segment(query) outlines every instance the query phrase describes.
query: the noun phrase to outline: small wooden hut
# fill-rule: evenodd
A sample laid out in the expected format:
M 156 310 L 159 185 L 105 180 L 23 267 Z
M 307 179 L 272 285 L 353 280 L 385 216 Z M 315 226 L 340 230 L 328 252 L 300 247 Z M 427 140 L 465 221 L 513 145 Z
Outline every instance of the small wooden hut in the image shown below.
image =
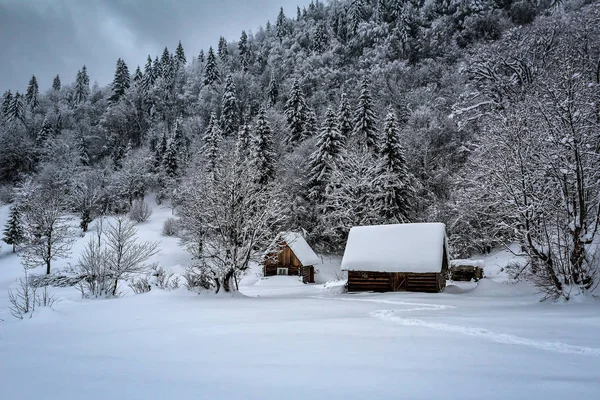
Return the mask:
M 411 224 L 400 224 L 354 227 L 350 230 L 342 262 L 342 270 L 348 271 L 348 292 L 366 291 L 384 292 L 391 291 L 441 292 L 445 287 L 449 259 L 447 249 L 445 225 L 441 223 L 415 223 Z
M 314 283 L 315 265 L 321 264 L 321 260 L 312 249 L 301 234 L 293 232 L 285 232 L 279 234 L 276 240 L 276 249 L 266 254 L 264 261 L 263 272 L 265 277 L 278 275 L 301 276 L 304 283 Z

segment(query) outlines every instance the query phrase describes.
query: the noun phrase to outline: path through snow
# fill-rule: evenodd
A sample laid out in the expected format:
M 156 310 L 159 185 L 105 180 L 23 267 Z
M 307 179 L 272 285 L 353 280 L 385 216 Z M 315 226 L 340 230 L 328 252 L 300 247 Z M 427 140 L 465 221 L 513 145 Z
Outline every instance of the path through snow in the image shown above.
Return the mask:
M 472 336 L 499 343 L 527 346 L 541 350 L 559 353 L 572 354 L 578 354 L 590 356 L 600 356 L 600 348 L 596 348 L 571 345 L 560 342 L 537 341 L 513 335 L 501 333 L 497 333 L 484 328 L 454 325 L 424 321 L 419 319 L 405 318 L 397 314 L 416 311 L 438 311 L 457 308 L 453 306 L 438 304 L 406 302 L 382 299 L 372 299 L 344 298 L 335 300 L 367 302 L 405 306 L 413 306 L 409 308 L 376 310 L 369 314 L 373 317 L 392 322 L 405 326 L 416 327 L 421 327 Z

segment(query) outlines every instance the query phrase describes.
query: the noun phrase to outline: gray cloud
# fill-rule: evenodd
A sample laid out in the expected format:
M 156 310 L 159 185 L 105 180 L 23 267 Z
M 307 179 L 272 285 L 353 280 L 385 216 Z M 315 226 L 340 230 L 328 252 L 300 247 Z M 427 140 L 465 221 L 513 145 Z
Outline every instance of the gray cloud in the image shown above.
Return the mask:
M 92 81 L 104 85 L 111 81 L 117 59 L 122 56 L 132 71 L 137 65 L 144 65 L 147 54 L 160 55 L 165 45 L 173 50 L 180 39 L 189 59 L 201 50 L 216 45 L 221 34 L 229 40 L 237 40 L 242 30 L 253 31 L 268 20 L 274 21 L 281 5 L 289 17 L 295 16 L 296 5 L 307 5 L 311 0 L 112 0 L 0 0 L 0 93 L 7 89 L 24 91 L 30 77 L 35 74 L 42 89 L 48 89 L 55 74 L 59 74 L 63 82 L 72 82 L 78 69 L 86 64 Z

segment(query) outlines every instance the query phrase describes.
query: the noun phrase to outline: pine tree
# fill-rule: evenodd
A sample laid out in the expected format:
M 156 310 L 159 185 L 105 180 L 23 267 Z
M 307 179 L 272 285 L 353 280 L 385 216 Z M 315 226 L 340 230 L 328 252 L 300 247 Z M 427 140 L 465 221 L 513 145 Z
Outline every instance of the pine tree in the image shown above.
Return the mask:
M 39 105 L 38 94 L 39 96 L 39 88 L 35 74 L 29 81 L 25 97 L 25 99 L 31 110 L 36 109 Z
M 222 136 L 216 114 L 213 112 L 211 115 L 210 120 L 205 132 L 203 140 L 204 144 L 201 149 L 206 161 L 206 171 L 210 173 L 214 172 L 220 159 L 220 144 L 222 140 Z
M 221 120 L 224 137 L 233 137 L 237 131 L 238 127 L 238 106 L 235 92 L 236 88 L 231 75 L 228 75 L 222 99 L 222 109 Z
M 87 74 L 87 69 L 85 64 L 81 70 L 77 72 L 74 90 L 74 99 L 77 104 L 82 103 L 86 101 L 89 95 L 90 90 L 89 85 L 89 78 Z
M 349 139 L 351 134 L 353 130 L 352 120 L 350 106 L 346 94 L 342 93 L 338 111 L 338 126 L 341 134 L 345 141 Z
M 217 51 L 219 58 L 223 63 L 227 60 L 228 52 L 228 45 L 226 39 L 222 36 L 221 36 L 218 43 L 218 51 Z
M 143 81 L 143 75 L 139 66 L 138 65 L 134 74 L 133 79 L 134 84 L 136 87 L 140 87 Z
M 377 151 L 377 143 L 378 137 L 376 127 L 376 119 L 373 107 L 373 103 L 369 87 L 369 81 L 365 78 L 362 82 L 360 95 L 358 101 L 358 105 L 355 111 L 354 129 L 353 133 L 359 142 L 363 142 L 367 148 L 375 152 Z
M 113 103 L 117 103 L 125 93 L 130 86 L 130 77 L 128 68 L 124 61 L 120 57 L 117 61 L 115 73 L 112 85 L 112 94 L 108 101 Z
M 21 218 L 20 213 L 17 207 L 14 204 L 11 208 L 9 218 L 5 226 L 4 233 L 2 240 L 9 245 L 12 245 L 12 249 L 13 253 L 16 252 L 16 248 L 19 244 L 23 243 L 25 238 L 23 229 L 21 225 Z
M 175 56 L 175 58 L 178 68 L 185 66 L 187 64 L 187 60 L 185 54 L 181 41 L 179 41 L 179 43 L 176 49 Z
M 199 57 L 198 55 L 198 60 L 200 63 L 204 63 L 205 61 L 205 59 L 204 50 L 200 50 Z
M 11 91 L 7 90 L 3 95 L 2 107 L 1 108 L 2 114 L 7 120 L 9 112 L 12 106 L 13 100 L 13 95 Z
M 6 104 L 6 110 L 4 113 L 4 119 L 7 121 L 19 121 L 23 122 L 25 115 L 25 110 L 23 100 L 23 96 L 17 91 L 13 97 L 8 95 L 4 98 L 6 99 L 10 98 L 10 102 Z
M 209 50 L 206 64 L 204 74 L 204 85 L 210 86 L 214 83 L 220 83 L 220 76 L 215 55 L 211 46 Z
M 52 125 L 49 120 L 45 118 L 41 128 L 36 137 L 36 141 L 39 145 L 43 145 L 46 141 L 54 132 Z
M 311 154 L 309 168 L 309 179 L 308 188 L 310 197 L 320 202 L 326 185 L 329 183 L 331 171 L 340 161 L 344 143 L 344 139 L 338 128 L 336 116 L 332 109 L 328 108 L 325 116 L 325 120 L 318 135 L 317 150 Z
M 279 39 L 281 43 L 283 39 L 287 34 L 287 19 L 285 15 L 282 7 L 281 7 L 277 18 L 276 25 L 276 35 Z
M 172 75 L 174 67 L 174 61 L 172 56 L 170 52 L 165 45 L 160 61 L 161 75 L 164 79 L 169 79 Z
M 386 194 L 385 199 L 385 207 L 384 214 L 387 218 L 397 222 L 409 222 L 412 205 L 411 202 L 415 194 L 415 190 L 412 184 L 412 180 L 407 168 L 404 150 L 400 142 L 400 136 L 397 118 L 392 108 L 390 106 L 385 118 L 379 153 L 387 174 L 390 178 L 385 187 Z
M 268 106 L 271 107 L 275 105 L 277 101 L 279 94 L 279 86 L 276 79 L 275 80 L 275 75 L 276 74 L 272 73 L 267 92 L 268 96 Z
M 296 21 L 300 21 L 301 19 L 301 10 L 299 6 L 297 6 L 297 12 Z
M 240 130 L 239 130 L 236 142 L 236 154 L 239 160 L 243 161 L 247 160 L 249 153 L 251 142 L 252 137 L 249 125 L 244 122 Z
M 290 94 L 290 96 L 285 106 L 285 113 L 288 125 L 290 131 L 290 135 L 288 139 L 288 143 L 292 144 L 303 140 L 304 126 L 306 119 L 306 105 L 304 95 L 300 86 L 298 79 L 295 79 Z
M 59 75 L 56 75 L 53 80 L 52 89 L 57 92 L 61 90 L 61 81 Z
M 163 76 L 163 72 L 161 63 L 158 57 L 159 56 L 156 56 L 153 62 L 153 68 L 154 76 L 155 80 Z
M 142 82 L 142 89 L 145 94 L 149 93 L 155 81 L 155 71 L 153 67 L 151 55 L 148 55 L 144 70 Z
M 169 177 L 173 178 L 177 176 L 179 168 L 178 157 L 177 144 L 173 137 L 168 143 L 166 151 L 164 155 L 163 162 L 164 171 Z
M 163 131 L 163 134 L 160 143 L 157 147 L 155 153 L 155 157 L 154 166 L 155 170 L 159 170 L 157 169 L 162 165 L 163 161 L 163 159 L 167 151 L 168 144 L 167 141 L 166 135 Z
M 363 20 L 364 6 L 363 0 L 352 0 L 349 7 L 348 14 L 349 27 L 349 31 L 352 35 L 356 34 L 359 24 Z
M 251 142 L 249 159 L 250 163 L 256 183 L 260 185 L 265 185 L 272 181 L 275 177 L 276 155 L 274 149 L 272 131 L 268 122 L 265 109 L 261 107 L 258 114 L 253 136 Z
M 86 145 L 85 138 L 83 135 L 78 135 L 77 140 L 77 148 L 79 155 L 79 162 L 84 166 L 89 166 L 90 164 L 90 156 L 88 150 L 88 146 Z
M 247 35 L 245 31 L 242 31 L 242 33 L 240 39 L 238 43 L 238 48 L 243 71 L 247 72 L 249 64 L 249 58 L 248 39 Z
M 317 118 L 315 111 L 311 108 L 307 106 L 306 111 L 306 119 L 303 130 L 303 137 L 308 138 L 316 136 L 319 130 Z

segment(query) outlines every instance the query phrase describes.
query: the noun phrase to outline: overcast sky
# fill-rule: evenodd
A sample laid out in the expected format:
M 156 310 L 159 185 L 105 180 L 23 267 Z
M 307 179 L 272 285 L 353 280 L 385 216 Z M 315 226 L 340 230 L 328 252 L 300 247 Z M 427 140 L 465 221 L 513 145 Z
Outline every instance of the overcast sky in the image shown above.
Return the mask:
M 225 36 L 229 40 L 237 40 L 242 30 L 256 32 L 258 26 L 266 24 L 267 19 L 274 23 L 281 5 L 288 17 L 295 17 L 297 5 L 307 5 L 311 0 L 0 0 L 0 95 L 7 89 L 24 91 L 31 76 L 35 74 L 42 90 L 49 88 L 53 77 L 59 74 L 63 83 L 72 82 L 78 69 L 85 64 L 88 69 L 91 81 L 104 85 L 111 82 L 117 58 L 123 57 L 132 73 L 138 64 L 143 67 L 148 54 L 159 55 L 166 44 L 172 52 L 180 39 L 189 60 L 211 45 L 216 46 L 220 35 Z

